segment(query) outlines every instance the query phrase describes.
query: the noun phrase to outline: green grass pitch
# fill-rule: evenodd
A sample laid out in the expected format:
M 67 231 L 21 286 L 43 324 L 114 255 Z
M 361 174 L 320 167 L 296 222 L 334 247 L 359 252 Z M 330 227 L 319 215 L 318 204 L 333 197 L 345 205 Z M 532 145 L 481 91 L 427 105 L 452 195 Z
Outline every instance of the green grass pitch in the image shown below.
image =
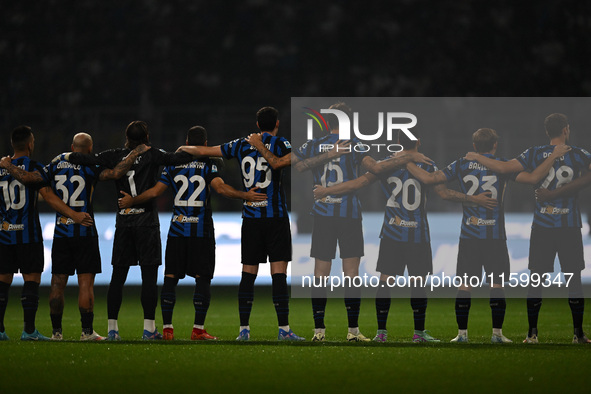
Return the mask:
M 388 324 L 389 344 L 346 343 L 346 315 L 343 300 L 330 299 L 327 308 L 327 343 L 310 343 L 313 330 L 310 300 L 292 298 L 290 322 L 294 332 L 309 339 L 304 343 L 276 343 L 276 319 L 269 288 L 257 287 L 251 322 L 251 343 L 238 343 L 234 341 L 238 331 L 237 288 L 214 287 L 206 327 L 211 334 L 221 337 L 220 342 L 196 343 L 189 341 L 193 320 L 192 287 L 179 287 L 174 317 L 176 341 L 171 342 L 144 342 L 140 340 L 143 327 L 143 318 L 138 287 L 126 287 L 119 323 L 122 342 L 79 343 L 80 327 L 75 281 L 68 287 L 64 317 L 64 342 L 37 343 L 21 342 L 22 314 L 20 303 L 20 287 L 12 286 L 5 322 L 10 341 L 0 343 L 0 392 L 90 392 L 207 392 L 233 391 L 248 392 L 427 392 L 557 392 L 563 390 L 570 393 L 588 392 L 587 369 L 591 364 L 591 346 L 572 345 L 572 323 L 567 300 L 544 299 L 539 322 L 541 345 L 525 345 L 521 343 L 527 328 L 527 316 L 524 299 L 509 299 L 503 332 L 515 344 L 494 346 L 489 343 L 491 331 L 490 310 L 487 299 L 474 299 L 470 313 L 469 344 L 450 344 L 449 340 L 457 334 L 453 299 L 432 299 L 427 310 L 427 327 L 435 337 L 442 339 L 442 344 L 413 344 L 410 340 L 412 333 L 412 312 L 407 299 L 393 299 Z M 367 299 L 362 302 L 360 329 L 367 337 L 373 337 L 377 328 L 373 300 Z M 106 336 L 106 288 L 97 288 L 94 329 Z M 45 335 L 51 334 L 48 301 L 49 288 L 42 288 L 36 327 Z M 160 308 L 157 309 L 157 324 L 161 330 Z M 586 313 L 586 328 L 591 317 Z

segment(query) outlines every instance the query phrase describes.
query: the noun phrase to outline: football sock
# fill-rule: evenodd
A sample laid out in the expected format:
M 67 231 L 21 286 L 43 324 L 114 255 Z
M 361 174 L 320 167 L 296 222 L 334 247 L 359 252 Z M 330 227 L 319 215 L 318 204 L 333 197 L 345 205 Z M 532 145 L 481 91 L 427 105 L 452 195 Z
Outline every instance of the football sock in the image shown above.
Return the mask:
M 203 327 L 210 304 L 211 292 L 210 294 L 211 281 L 210 279 L 201 277 L 197 277 L 195 281 L 195 288 L 193 296 L 193 301 L 195 312 L 194 324 L 199 325 Z
M 38 290 L 39 292 L 39 283 L 32 281 L 25 281 L 24 284 L 21 297 L 21 302 L 24 314 L 24 331 L 29 334 L 32 334 L 35 330 L 35 318 L 38 307 L 39 301 Z
M 63 314 L 50 314 L 50 317 L 52 325 L 53 332 L 61 332 L 62 330 L 62 320 Z
M 10 285 L 9 283 L 3 282 L 0 281 L 0 332 L 5 332 L 4 320 L 5 312 L 7 307 L 8 299 L 8 292 Z
M 142 285 L 141 292 L 141 302 L 144 314 L 144 319 L 154 321 L 158 298 L 157 278 L 158 266 L 141 266 Z M 152 333 L 154 330 L 150 330 Z
M 584 311 L 584 298 L 569 298 L 568 300 L 572 315 L 574 331 L 575 335 L 582 336 L 583 315 Z
M 348 327 L 353 328 L 358 327 L 358 319 L 359 317 L 361 300 L 360 295 L 360 289 L 358 288 L 350 287 L 345 289 L 345 298 L 344 300 L 347 311 Z
M 107 297 L 107 304 L 108 320 L 117 320 L 122 301 L 122 297 L 123 287 L 126 280 L 129 269 L 129 267 L 125 266 L 113 266 L 112 276 L 108 290 Z M 110 327 L 109 330 L 113 330 Z
M 144 330 L 146 330 L 151 333 L 154 333 L 156 329 L 155 324 L 155 320 L 153 319 L 144 319 Z
M 277 328 L 284 330 L 285 332 L 289 332 L 290 330 L 290 326 L 288 325 L 282 325 L 284 326 L 280 326 Z
M 161 293 L 161 309 L 163 321 L 163 325 L 171 325 L 172 323 L 173 312 L 176 300 L 176 295 L 175 291 L 179 279 L 165 276 L 163 285 Z
M 529 330 L 528 328 L 528 337 L 531 337 L 533 334 L 533 329 L 535 329 L 537 334 L 537 326 L 539 314 L 542 304 L 542 288 L 538 287 L 530 286 L 528 289 L 527 299 L 526 303 L 527 307 Z
M 414 331 L 425 331 L 425 324 L 427 304 L 428 302 L 424 288 L 420 287 L 413 287 L 411 290 L 411 297 L 410 301 L 411 307 L 413 311 L 414 325 Z
M 573 322 L 573 326 L 575 335 L 579 337 L 583 335 L 583 328 L 582 330 L 584 307 L 584 298 L 582 285 L 581 274 L 579 270 L 578 272 L 574 272 L 569 284 L 569 304 L 571 311 Z
M 93 333 L 93 325 L 94 313 L 92 312 L 86 312 L 80 311 L 81 316 L 81 320 L 82 332 L 85 334 L 89 335 Z
M 467 291 L 462 290 L 458 290 L 455 305 L 456 319 L 458 326 L 458 330 L 467 330 L 468 324 L 469 311 L 471 306 L 471 293 Z
M 118 324 L 117 319 L 108 319 L 108 331 L 118 331 Z
M 506 303 L 504 290 L 500 288 L 492 288 L 490 292 L 490 298 L 489 302 L 491 310 L 492 316 L 492 325 L 493 329 L 501 329 L 503 325 L 506 309 Z
M 318 287 L 320 288 L 313 287 L 312 290 L 312 300 L 311 298 L 314 321 L 315 329 L 324 329 L 325 327 L 324 320 L 327 301 L 326 293 L 327 291 L 325 287 Z
M 273 303 L 276 311 L 278 323 L 279 326 L 289 326 L 289 296 L 287 283 L 286 281 L 287 275 L 282 273 L 277 273 L 272 275 L 272 293 Z
M 350 333 L 354 335 L 359 335 L 360 333 L 359 327 L 348 327 L 348 333 Z
M 254 297 L 254 284 L 257 275 L 245 272 L 242 272 L 241 280 L 239 285 L 238 296 L 240 323 L 241 327 L 249 326 L 249 321 L 253 303 Z
M 387 321 L 390 307 L 391 306 L 390 289 L 385 283 L 387 282 L 381 281 L 378 288 L 376 295 L 375 303 L 378 328 L 380 330 L 385 330 L 387 325 Z

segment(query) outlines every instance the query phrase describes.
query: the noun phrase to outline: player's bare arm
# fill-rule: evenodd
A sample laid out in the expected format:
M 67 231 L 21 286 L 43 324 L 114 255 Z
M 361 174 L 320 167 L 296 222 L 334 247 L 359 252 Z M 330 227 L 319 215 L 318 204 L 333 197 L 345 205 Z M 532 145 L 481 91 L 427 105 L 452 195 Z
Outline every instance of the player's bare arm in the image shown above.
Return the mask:
M 464 203 L 471 203 L 479 205 L 487 209 L 493 210 L 498 204 L 497 200 L 490 197 L 492 193 L 489 191 L 481 193 L 477 195 L 468 195 L 448 188 L 443 184 L 438 184 L 433 188 L 440 198 L 450 201 Z
M 192 155 L 192 156 L 200 158 L 205 157 L 222 157 L 221 145 L 211 147 L 207 146 L 189 146 L 185 145 L 179 147 L 176 152 L 183 151 Z
M 302 172 L 324 164 L 330 161 L 343 155 L 351 152 L 350 146 L 352 142 L 349 140 L 338 140 L 334 146 L 328 151 L 306 159 L 304 160 L 299 160 L 294 154 L 292 164 L 297 171 Z
M 531 172 L 523 171 L 518 174 L 516 178 L 516 182 L 531 184 L 536 184 L 540 181 L 547 176 L 555 161 L 571 150 L 571 147 L 563 144 L 564 145 L 556 145 L 551 155 L 548 156 L 535 170 Z
M 419 167 L 415 163 L 411 162 L 406 164 L 406 167 L 409 172 L 422 183 L 430 185 L 431 184 L 445 183 L 448 180 L 444 173 L 440 170 L 430 173 Z
M 268 149 L 264 145 L 262 141 L 262 133 L 253 133 L 248 136 L 245 140 L 251 145 L 266 159 L 270 166 L 274 169 L 278 169 L 286 167 L 292 165 L 292 157 L 291 152 L 281 157 L 279 157 L 274 154 Z
M 228 198 L 245 200 L 251 202 L 258 202 L 267 200 L 267 194 L 258 192 L 257 193 L 258 187 L 254 187 L 246 192 L 240 191 L 236 189 L 230 185 L 225 183 L 222 178 L 216 177 L 211 181 L 211 185 L 216 192 Z
M 5 169 L 16 179 L 20 182 L 26 185 L 41 183 L 45 180 L 43 178 L 38 171 L 29 172 L 22 169 L 12 164 L 10 156 L 4 156 L 0 161 L 0 167 Z
M 572 196 L 584 188 L 591 185 L 591 172 L 588 172 L 568 184 L 566 184 L 559 188 L 554 190 L 549 190 L 545 188 L 540 188 L 535 191 L 537 201 L 544 202 L 554 200 L 560 198 L 568 197 Z
M 314 197 L 316 200 L 321 199 L 329 195 L 333 195 L 334 196 L 352 193 L 369 185 L 376 181 L 378 177 L 368 172 L 363 175 L 355 179 L 335 185 L 329 187 L 325 187 L 321 185 L 315 185 L 313 191 L 314 193 Z
M 368 156 L 363 159 L 362 164 L 368 171 L 374 174 L 378 174 L 390 171 L 403 166 L 412 161 L 413 162 L 429 164 L 434 163 L 431 159 L 419 152 L 415 151 L 403 151 L 395 154 L 389 158 L 378 162 L 374 159 Z
M 123 191 L 119 192 L 124 196 L 118 199 L 118 206 L 123 209 L 142 204 L 163 194 L 167 187 L 166 185 L 161 182 L 157 182 L 156 185 L 140 194 L 140 195 L 134 197 Z
M 468 152 L 465 157 L 466 160 L 472 161 L 476 161 L 485 166 L 491 170 L 500 174 L 505 174 L 509 173 L 520 172 L 524 170 L 524 169 L 520 162 L 516 159 L 512 159 L 506 162 L 487 157 L 478 153 L 474 152 Z
M 152 148 L 144 144 L 139 145 L 133 150 L 124 158 L 112 169 L 106 169 L 101 172 L 99 176 L 99 181 L 111 180 L 115 180 L 119 179 L 128 172 L 131 167 L 137 158 L 138 157 Z
M 73 210 L 62 201 L 53 191 L 50 187 L 47 186 L 40 189 L 39 192 L 44 200 L 56 211 L 61 214 L 73 220 L 77 224 L 87 227 L 93 225 L 93 220 L 91 216 L 86 212 L 77 212 Z

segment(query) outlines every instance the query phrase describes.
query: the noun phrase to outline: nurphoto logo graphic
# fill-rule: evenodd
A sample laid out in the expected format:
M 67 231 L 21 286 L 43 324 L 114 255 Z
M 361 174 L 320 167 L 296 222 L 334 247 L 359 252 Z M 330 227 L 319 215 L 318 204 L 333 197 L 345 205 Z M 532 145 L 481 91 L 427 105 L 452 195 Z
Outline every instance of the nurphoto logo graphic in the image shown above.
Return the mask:
M 338 109 L 321 109 L 317 111 L 309 107 L 303 107 L 305 115 L 310 117 L 307 121 L 307 139 L 310 140 L 314 139 L 314 127 L 315 123 L 319 127 L 321 132 L 327 133 L 331 130 L 338 130 L 339 140 L 349 140 L 353 138 L 358 138 L 361 142 L 344 148 L 337 146 L 337 150 L 345 149 L 346 151 L 368 152 L 373 149 L 379 153 L 382 149 L 392 153 L 398 152 L 403 150 L 402 146 L 396 143 L 391 144 L 381 143 L 363 143 L 367 141 L 376 141 L 382 137 L 385 129 L 386 138 L 388 142 L 396 140 L 398 130 L 402 131 L 410 140 L 416 141 L 417 139 L 410 130 L 417 124 L 417 119 L 414 114 L 406 112 L 377 112 L 378 123 L 377 131 L 372 134 L 361 130 L 359 124 L 359 112 L 352 112 L 353 118 L 352 123 L 348 114 Z M 330 127 L 323 114 L 330 114 L 336 116 L 336 123 L 333 121 Z M 335 147 L 331 144 L 321 144 L 319 147 L 321 152 L 327 151 Z M 407 120 L 407 122 L 400 123 L 400 119 Z

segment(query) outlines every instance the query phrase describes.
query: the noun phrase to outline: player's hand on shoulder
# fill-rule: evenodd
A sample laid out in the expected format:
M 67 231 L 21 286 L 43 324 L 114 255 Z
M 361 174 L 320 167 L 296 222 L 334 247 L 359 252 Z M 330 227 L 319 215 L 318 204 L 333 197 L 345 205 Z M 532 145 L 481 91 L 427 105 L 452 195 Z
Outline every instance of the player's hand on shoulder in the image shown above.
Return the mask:
M 267 199 L 267 195 L 264 193 L 258 192 L 256 191 L 260 188 L 256 187 L 252 187 L 247 193 L 246 191 L 246 196 L 245 200 L 249 201 L 250 202 L 257 202 L 264 201 Z
M 539 188 L 535 190 L 536 201 L 541 202 L 545 202 L 551 200 L 551 191 L 545 188 Z
M 469 152 L 463 157 L 467 160 L 472 161 L 477 161 L 478 159 L 479 154 L 475 152 Z
M 552 156 L 556 159 L 561 157 L 572 149 L 569 145 L 563 144 L 559 145 L 556 145 L 552 153 Z
M 247 137 L 245 139 L 246 143 L 247 142 L 258 150 L 259 150 L 264 146 L 262 142 L 262 133 L 252 133 Z
M 55 164 L 61 161 L 69 161 L 69 157 L 71 152 L 65 152 L 63 153 L 58 155 L 52 159 L 51 164 Z
M 491 210 L 495 208 L 498 204 L 497 200 L 490 197 L 493 194 L 489 191 L 487 191 L 473 196 L 476 201 L 477 204 L 486 208 L 487 209 Z
M 419 152 L 413 152 L 412 155 L 412 161 L 416 163 L 421 163 L 429 165 L 433 165 L 434 161 L 425 155 Z
M 321 199 L 327 196 L 328 194 L 327 189 L 328 191 L 328 188 L 321 185 L 315 185 L 313 191 L 314 195 L 314 199 L 317 200 Z
M 11 163 L 11 157 L 9 156 L 4 156 L 6 157 L 2 157 L 2 158 L 0 161 L 0 168 L 7 168 Z
M 329 151 L 329 155 L 332 157 L 339 157 L 342 155 L 351 153 L 352 149 L 350 148 L 351 142 L 351 140 L 337 140 L 337 141 L 333 148 Z
M 127 193 L 123 191 L 119 192 L 124 196 L 118 199 L 118 204 L 119 208 L 123 209 L 128 208 L 132 206 L 133 198 L 132 196 Z

